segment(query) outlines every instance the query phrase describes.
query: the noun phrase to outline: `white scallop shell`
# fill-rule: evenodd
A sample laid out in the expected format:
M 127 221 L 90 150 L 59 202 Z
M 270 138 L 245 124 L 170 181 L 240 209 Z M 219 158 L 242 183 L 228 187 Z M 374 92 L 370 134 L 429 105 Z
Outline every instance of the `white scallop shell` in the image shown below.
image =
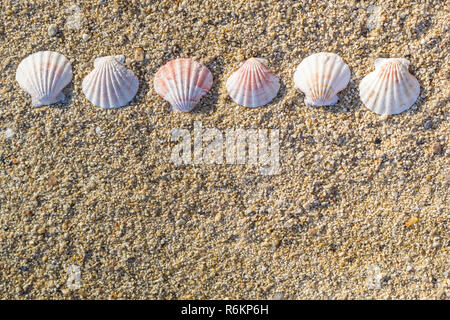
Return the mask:
M 306 105 L 319 106 L 334 105 L 338 100 L 337 93 L 345 89 L 350 79 L 350 70 L 348 66 L 341 57 L 333 53 L 321 52 L 312 55 L 304 59 L 298 66 L 294 74 L 294 79 L 295 87 L 302 91 L 305 95 L 305 101 Z
M 132 71 L 128 69 L 123 65 L 125 58 L 122 54 L 117 56 L 109 56 L 97 58 L 94 62 L 94 70 L 85 77 L 82 83 L 82 90 L 88 100 L 95 105 L 102 108 L 118 108 L 123 106 L 133 99 L 138 90 L 139 84 L 139 80 Z
M 154 78 L 154 86 L 156 93 L 169 102 L 173 110 L 184 112 L 190 112 L 204 95 L 209 91 L 212 86 L 213 81 L 213 77 L 209 69 L 192 59 L 188 58 L 182 58 L 171 60 L 159 69 Z
M 70 62 L 61 54 L 50 51 L 41 51 L 32 54 L 23 60 L 19 65 L 16 72 L 16 80 L 24 91 L 31 95 L 32 99 L 32 106 L 37 107 L 53 104 L 64 100 L 65 96 L 62 92 L 63 88 L 69 84 L 72 78 L 72 70 Z
M 267 59 L 255 58 L 250 58 L 243 63 L 227 80 L 226 87 L 229 94 L 233 101 L 240 105 L 251 108 L 259 107 L 268 103 L 274 99 L 278 92 L 280 87 L 279 79 L 267 68 Z
M 376 60 L 374 64 L 375 70 L 363 78 L 359 86 L 360 93 L 360 97 L 365 106 L 372 111 L 378 114 L 382 114 L 389 115 L 401 113 L 412 106 L 420 94 L 420 86 L 418 80 L 408 72 L 409 61 L 402 58 L 381 58 Z

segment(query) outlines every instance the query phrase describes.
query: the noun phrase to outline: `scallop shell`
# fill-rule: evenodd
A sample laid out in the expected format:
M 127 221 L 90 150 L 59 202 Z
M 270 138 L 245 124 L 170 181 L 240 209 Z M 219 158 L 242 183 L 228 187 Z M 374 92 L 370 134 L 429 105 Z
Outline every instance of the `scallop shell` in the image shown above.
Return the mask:
M 228 79 L 226 85 L 229 94 L 233 101 L 240 105 L 251 108 L 259 107 L 268 103 L 274 99 L 278 92 L 280 87 L 279 79 L 267 68 L 267 59 L 255 58 L 250 58 L 243 63 Z
M 350 79 L 350 69 L 340 56 L 333 53 L 321 52 L 310 56 L 304 59 L 298 66 L 294 74 L 294 79 L 295 87 L 302 91 L 305 95 L 305 105 L 318 106 L 334 105 L 338 100 L 337 93 L 345 89 Z
M 205 94 L 206 95 L 212 86 L 213 81 L 213 77 L 209 69 L 192 59 L 188 58 L 181 58 L 179 59 L 171 60 L 159 69 L 154 78 L 154 86 L 156 93 L 170 103 L 172 109 L 183 112 L 190 112 Z
M 408 72 L 409 61 L 402 58 L 381 58 L 376 60 L 374 64 L 375 70 L 362 79 L 359 87 L 361 100 L 367 108 L 376 113 L 389 115 L 401 113 L 412 106 L 420 94 L 420 86 L 418 80 Z
M 139 85 L 139 80 L 132 71 L 128 69 L 123 65 L 125 58 L 122 54 L 115 56 L 108 56 L 95 59 L 94 64 L 94 70 L 87 75 L 83 80 L 82 85 L 82 90 L 88 100 L 95 105 L 102 108 L 118 108 L 123 106 L 130 102 L 137 93 Z
M 72 78 L 72 70 L 70 62 L 61 54 L 50 51 L 39 51 L 22 60 L 17 69 L 16 74 L 16 80 L 24 91 L 31 95 L 32 99 L 32 106 L 37 107 L 53 104 L 64 100 L 65 96 L 62 92 L 63 88 L 69 84 Z

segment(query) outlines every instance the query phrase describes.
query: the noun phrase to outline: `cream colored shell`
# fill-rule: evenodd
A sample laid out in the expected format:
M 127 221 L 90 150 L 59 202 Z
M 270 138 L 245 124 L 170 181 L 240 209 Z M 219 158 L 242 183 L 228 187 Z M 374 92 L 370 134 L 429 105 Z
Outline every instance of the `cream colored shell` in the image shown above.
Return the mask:
M 298 66 L 294 74 L 294 79 L 295 87 L 305 94 L 305 101 L 306 105 L 317 106 L 334 105 L 338 100 L 337 93 L 345 89 L 350 79 L 350 70 L 346 63 L 337 55 L 333 53 L 321 52 L 312 55 L 304 59 Z
M 128 69 L 123 65 L 125 58 L 122 54 L 117 56 L 109 56 L 98 58 L 94 61 L 94 70 L 85 77 L 82 83 L 82 90 L 88 100 L 95 105 L 102 108 L 118 108 L 123 106 L 130 102 L 137 93 L 139 85 L 139 80 L 132 71 Z
M 17 69 L 16 74 L 16 79 L 22 89 L 32 96 L 32 105 L 36 107 L 52 104 L 63 101 L 65 97 L 62 91 L 70 82 L 72 78 L 72 70 L 71 65 L 67 58 L 57 52 L 47 51 L 40 51 L 33 54 L 22 60 Z
M 402 58 L 381 58 L 376 60 L 374 64 L 375 70 L 363 78 L 359 86 L 360 97 L 364 105 L 372 111 L 378 114 L 389 115 L 401 113 L 411 107 L 417 99 L 420 93 L 420 85 L 416 78 L 408 72 L 409 61 Z

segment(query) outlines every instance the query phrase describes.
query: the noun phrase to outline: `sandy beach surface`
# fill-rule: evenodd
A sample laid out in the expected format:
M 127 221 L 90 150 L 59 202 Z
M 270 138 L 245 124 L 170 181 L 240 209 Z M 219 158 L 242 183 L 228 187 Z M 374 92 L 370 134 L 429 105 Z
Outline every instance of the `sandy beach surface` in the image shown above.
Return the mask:
M 272 1 L 186 1 L 0 1 L 0 299 L 429 299 L 449 299 L 449 289 L 449 121 L 449 7 L 447 1 Z M 170 134 L 175 127 L 193 131 L 195 121 L 223 132 L 231 128 L 279 130 L 279 173 L 271 175 L 262 174 L 258 166 L 249 164 L 193 164 L 177 166 L 170 160 L 173 147 Z M 411 61 L 410 71 L 420 81 L 421 95 L 413 107 L 400 115 L 381 117 L 362 106 L 357 86 L 379 57 L 403 57 Z M 51 107 L 32 108 L 30 97 L 15 82 L 15 72 L 20 61 L 33 52 L 49 49 L 63 54 L 72 62 L 73 80 L 64 90 L 67 100 Z M 179 57 L 191 57 L 209 67 L 214 77 L 213 87 L 192 113 L 175 113 L 153 90 L 153 76 L 164 63 Z M 334 107 L 307 107 L 302 93 L 295 90 L 292 79 L 296 66 L 308 55 L 323 51 L 338 53 L 349 66 L 353 77 Z M 126 64 L 140 79 L 139 93 L 126 108 L 103 110 L 91 104 L 81 92 L 81 80 L 91 71 L 96 57 L 125 54 Z M 281 89 L 275 100 L 262 108 L 250 109 L 236 105 L 228 96 L 224 82 L 240 63 L 249 57 L 267 58 L 269 68 L 280 77 Z

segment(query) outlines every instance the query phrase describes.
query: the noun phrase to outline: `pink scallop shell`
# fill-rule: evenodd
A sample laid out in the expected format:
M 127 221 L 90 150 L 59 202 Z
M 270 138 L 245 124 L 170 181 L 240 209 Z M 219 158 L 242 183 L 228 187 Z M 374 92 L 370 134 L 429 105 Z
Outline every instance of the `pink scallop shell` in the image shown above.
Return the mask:
M 250 58 L 237 70 L 227 79 L 226 87 L 231 98 L 238 104 L 246 107 L 253 108 L 262 106 L 270 102 L 277 94 L 280 87 L 279 79 L 267 68 L 265 59 L 255 58 Z
M 209 91 L 212 86 L 213 81 L 213 77 L 209 69 L 192 59 L 188 58 L 173 59 L 159 69 L 154 78 L 154 87 L 156 92 L 163 98 L 170 103 L 172 109 L 183 112 L 187 112 L 191 111 L 204 95 Z

